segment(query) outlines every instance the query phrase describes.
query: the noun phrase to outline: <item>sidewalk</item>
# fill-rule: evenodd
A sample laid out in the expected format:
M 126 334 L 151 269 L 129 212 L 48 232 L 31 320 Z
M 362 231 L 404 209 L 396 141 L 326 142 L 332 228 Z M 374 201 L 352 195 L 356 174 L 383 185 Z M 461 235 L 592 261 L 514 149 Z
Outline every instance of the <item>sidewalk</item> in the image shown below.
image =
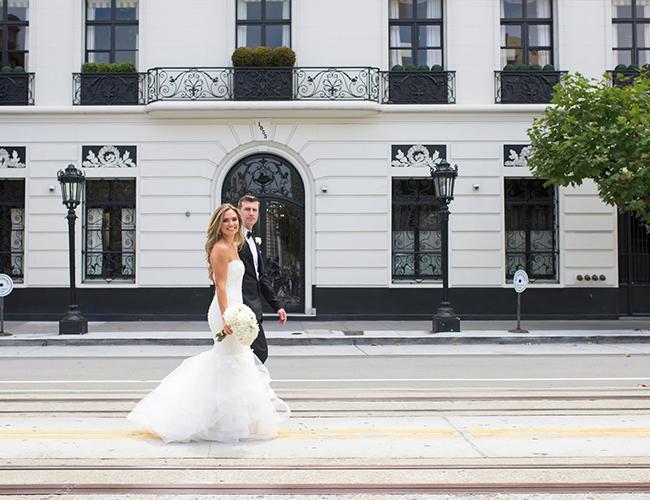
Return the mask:
M 508 331 L 516 328 L 516 321 L 461 321 L 461 332 L 431 333 L 431 321 L 333 321 L 327 322 L 292 319 L 280 327 L 275 320 L 267 319 L 264 323 L 268 344 L 288 346 L 397 344 L 410 345 L 435 344 L 439 345 L 468 344 L 536 344 L 559 343 L 650 343 L 650 318 L 635 318 L 609 321 L 523 321 L 521 327 L 529 333 L 515 333 Z M 89 333 L 82 335 L 58 335 L 58 322 L 6 322 L 4 327 L 5 335 L 0 336 L 0 346 L 37 346 L 58 345 L 64 342 L 69 346 L 132 345 L 210 345 L 213 341 L 207 322 L 89 322 Z

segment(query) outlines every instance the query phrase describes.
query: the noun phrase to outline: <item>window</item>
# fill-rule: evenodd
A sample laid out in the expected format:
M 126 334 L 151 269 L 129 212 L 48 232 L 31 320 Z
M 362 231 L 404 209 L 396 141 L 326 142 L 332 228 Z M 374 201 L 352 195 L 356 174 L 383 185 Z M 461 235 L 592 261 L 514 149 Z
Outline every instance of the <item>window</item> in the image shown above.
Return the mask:
M 394 178 L 392 187 L 393 191 L 392 210 L 392 269 L 393 281 L 405 280 L 416 281 L 441 279 L 441 251 L 442 247 L 440 228 L 439 205 L 435 195 L 432 178 Z
M 281 46 L 291 47 L 291 0 L 237 0 L 237 47 L 246 46 L 252 48 L 263 46 L 274 48 Z
M 85 280 L 102 279 L 109 281 L 118 279 L 135 282 L 135 179 L 107 180 L 90 180 L 86 180 L 85 234 L 84 249 Z
M 15 282 L 23 282 L 24 231 L 25 180 L 20 180 L 0 180 L 0 273 L 9 275 Z
M 537 64 L 543 67 L 547 64 L 553 64 L 552 0 L 500 0 L 501 4 L 501 61 L 502 67 L 512 63 L 515 67 L 521 64 L 533 65 Z
M 650 64 L 650 3 L 646 0 L 612 0 L 612 16 L 614 65 L 623 64 L 627 65 L 634 64 L 642 65 Z
M 98 63 L 120 63 L 128 61 L 138 66 L 138 34 L 139 0 L 86 0 L 86 61 Z
M 27 67 L 27 59 L 28 29 L 29 0 L 0 0 L 0 39 L 2 51 L 1 58 L 1 67 L 9 66 L 13 68 L 19 66 L 25 68 Z
M 556 189 L 552 186 L 544 187 L 545 180 L 529 178 L 512 179 L 506 178 L 505 183 L 506 267 L 506 280 L 512 280 L 514 273 L 520 269 L 525 270 L 531 280 L 557 280 L 557 261 L 558 257 L 556 215 Z
M 395 65 L 400 65 L 405 68 L 409 65 L 419 66 L 426 65 L 430 67 L 437 64 L 443 66 L 443 54 L 442 45 L 443 35 L 442 0 L 389 0 L 389 59 L 391 68 Z

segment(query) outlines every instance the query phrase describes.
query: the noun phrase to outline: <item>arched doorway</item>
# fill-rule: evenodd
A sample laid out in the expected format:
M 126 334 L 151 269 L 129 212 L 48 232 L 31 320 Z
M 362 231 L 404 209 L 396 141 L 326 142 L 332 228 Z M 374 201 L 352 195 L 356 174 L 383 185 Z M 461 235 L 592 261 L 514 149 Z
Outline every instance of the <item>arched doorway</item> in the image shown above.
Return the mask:
M 281 157 L 270 154 L 254 154 L 243 159 L 233 166 L 226 176 L 222 190 L 222 202 L 236 204 L 245 193 L 255 196 L 260 200 L 260 216 L 254 232 L 262 239 L 261 249 L 266 261 L 266 274 L 274 289 L 284 304 L 287 312 L 303 313 L 305 309 L 305 259 L 304 255 L 305 243 L 304 230 L 305 194 L 303 181 L 295 168 Z

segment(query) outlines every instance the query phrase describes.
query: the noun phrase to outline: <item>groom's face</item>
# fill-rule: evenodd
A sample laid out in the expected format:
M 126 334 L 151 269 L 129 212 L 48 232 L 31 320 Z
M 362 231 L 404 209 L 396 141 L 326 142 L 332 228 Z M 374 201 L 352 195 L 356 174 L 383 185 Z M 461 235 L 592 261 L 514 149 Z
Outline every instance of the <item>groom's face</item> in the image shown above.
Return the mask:
M 243 202 L 240 209 L 241 214 L 243 218 L 244 226 L 250 231 L 257 221 L 259 216 L 259 202 Z

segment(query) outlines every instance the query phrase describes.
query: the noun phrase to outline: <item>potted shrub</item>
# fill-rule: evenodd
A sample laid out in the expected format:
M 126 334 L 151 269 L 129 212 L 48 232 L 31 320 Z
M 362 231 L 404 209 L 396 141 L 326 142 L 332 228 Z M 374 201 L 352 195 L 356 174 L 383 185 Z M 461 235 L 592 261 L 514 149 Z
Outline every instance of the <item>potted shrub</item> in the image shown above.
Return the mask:
M 555 70 L 554 66 L 549 64 L 542 66 L 538 64 L 533 64 L 529 66 L 525 64 L 520 64 L 516 67 L 512 64 L 507 64 L 500 73 L 499 78 L 500 88 L 499 86 L 500 103 L 549 103 L 553 94 L 553 88 L 561 79 L 561 72 Z
M 120 64 L 116 63 L 95 63 L 87 62 L 82 65 L 82 71 L 79 75 L 79 85 L 77 92 L 78 103 L 84 105 L 136 105 L 140 103 L 141 91 L 140 87 L 141 75 L 137 73 L 135 65 L 130 60 Z
M 404 69 L 401 65 L 394 65 L 388 73 L 388 103 L 395 103 L 432 104 L 449 102 L 448 81 L 448 72 L 444 71 L 441 65 L 435 64 L 430 67 L 425 64 L 417 66 L 408 64 Z
M 10 66 L 5 66 L 0 69 L 0 105 L 29 105 L 30 95 L 30 74 L 25 72 L 23 66 L 17 66 L 13 68 Z
M 273 50 L 267 47 L 260 46 L 254 49 L 247 47 L 239 47 L 233 53 L 231 58 L 233 65 L 233 99 L 238 100 L 291 100 L 293 96 L 293 67 L 296 60 L 295 52 L 289 47 L 278 47 Z

